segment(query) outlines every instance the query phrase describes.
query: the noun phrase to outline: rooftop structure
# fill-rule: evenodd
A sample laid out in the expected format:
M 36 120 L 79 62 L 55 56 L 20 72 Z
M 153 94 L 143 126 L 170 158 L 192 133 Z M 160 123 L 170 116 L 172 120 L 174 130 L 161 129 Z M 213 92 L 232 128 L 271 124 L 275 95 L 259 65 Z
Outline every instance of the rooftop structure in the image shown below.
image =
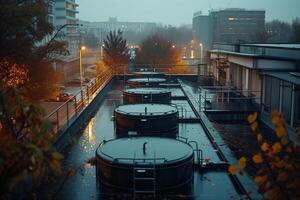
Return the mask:
M 300 70 L 300 44 L 233 44 L 216 43 L 210 53 L 210 57 L 212 64 L 211 73 L 220 84 L 233 87 L 241 91 L 242 96 L 253 99 L 253 103 L 258 104 L 261 120 L 272 128 L 269 116 L 272 111 L 278 111 L 283 113 L 288 125 L 291 138 L 295 138 L 295 130 L 300 124 L 300 78 L 299 74 Z M 221 91 L 226 94 L 229 89 Z

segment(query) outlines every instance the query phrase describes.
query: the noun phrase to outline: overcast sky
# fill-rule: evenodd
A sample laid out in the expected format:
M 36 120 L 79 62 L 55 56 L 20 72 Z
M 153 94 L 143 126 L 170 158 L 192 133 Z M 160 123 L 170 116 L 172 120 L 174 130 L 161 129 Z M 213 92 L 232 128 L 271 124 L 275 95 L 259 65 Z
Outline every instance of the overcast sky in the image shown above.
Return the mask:
M 106 21 L 110 17 L 117 17 L 119 21 L 155 22 L 159 23 L 176 25 L 187 24 L 191 24 L 193 13 L 200 10 L 205 14 L 211 9 L 234 8 L 261 9 L 266 10 L 266 20 L 279 19 L 285 21 L 291 22 L 293 18 L 300 17 L 300 0 L 75 0 L 79 5 L 78 9 L 79 11 L 79 19 L 91 21 Z

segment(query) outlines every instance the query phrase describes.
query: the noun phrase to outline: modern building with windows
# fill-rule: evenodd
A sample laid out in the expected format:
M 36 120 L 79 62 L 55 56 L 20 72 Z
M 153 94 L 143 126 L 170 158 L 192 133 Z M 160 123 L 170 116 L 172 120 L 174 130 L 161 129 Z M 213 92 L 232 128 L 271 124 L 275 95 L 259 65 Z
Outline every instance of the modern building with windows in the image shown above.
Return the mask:
M 100 41 L 103 41 L 105 37 L 109 32 L 109 31 L 116 30 L 121 30 L 124 34 L 129 33 L 149 33 L 153 32 L 157 28 L 157 24 L 156 23 L 148 22 L 126 22 L 118 21 L 118 19 L 114 17 L 109 17 L 108 21 L 98 22 L 92 22 L 80 20 L 79 22 L 80 26 L 80 32 L 87 34 L 87 33 L 91 33 L 98 37 Z
M 261 10 L 248 10 L 244 9 L 232 8 L 233 9 L 215 10 L 210 11 L 208 15 L 204 15 L 200 12 L 195 12 L 193 19 L 193 27 L 194 37 L 204 44 L 204 49 L 211 49 L 213 43 L 219 42 L 232 43 L 248 43 L 255 42 L 258 33 L 264 31 L 265 21 L 265 11 Z
M 282 112 L 290 130 L 290 132 L 295 132 L 296 128 L 300 126 L 300 44 L 240 44 L 236 45 L 230 44 L 214 44 L 213 48 L 210 52 L 210 59 L 211 63 L 210 72 L 215 78 L 217 82 L 223 85 L 232 86 L 242 91 L 249 91 L 248 95 L 255 95 L 260 108 L 260 119 L 272 127 L 270 120 L 270 115 L 272 111 L 277 111 Z M 251 93 L 251 91 L 261 91 L 258 93 Z M 226 65 L 221 64 L 226 62 Z
M 64 28 L 61 31 L 60 37 L 64 40 L 68 42 L 68 48 L 70 52 L 70 56 L 73 57 L 78 57 L 80 37 L 80 35 L 78 31 L 78 20 L 75 15 L 79 12 L 75 9 L 79 6 L 76 4 L 75 0 L 55 0 L 55 13 L 54 11 L 55 19 L 55 26 L 57 30 L 63 26 L 67 24 L 69 25 Z

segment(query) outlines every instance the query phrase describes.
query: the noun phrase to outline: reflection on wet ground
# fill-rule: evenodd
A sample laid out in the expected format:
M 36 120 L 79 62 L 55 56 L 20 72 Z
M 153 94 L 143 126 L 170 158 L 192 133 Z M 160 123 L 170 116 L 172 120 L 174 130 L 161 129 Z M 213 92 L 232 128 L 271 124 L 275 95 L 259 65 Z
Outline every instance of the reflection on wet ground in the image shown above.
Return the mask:
M 72 139 L 72 143 L 65 153 L 65 159 L 63 165 L 65 169 L 81 166 L 75 175 L 64 180 L 61 178 L 55 179 L 52 183 L 44 184 L 38 195 L 40 199 L 50 199 L 54 197 L 57 199 L 71 199 L 75 200 L 100 199 L 99 190 L 96 185 L 96 176 L 95 167 L 88 164 L 84 164 L 86 160 L 94 156 L 95 156 L 95 151 L 100 142 L 114 138 L 114 123 L 111 119 L 114 110 L 118 105 L 122 104 L 122 84 L 115 84 L 110 92 L 107 93 L 105 99 L 99 108 L 97 113 L 89 122 L 83 131 Z M 240 199 L 229 177 L 226 172 L 222 171 L 217 172 L 213 171 L 198 173 L 200 172 L 194 171 L 194 199 L 204 199 L 208 200 L 219 199 Z M 204 157 L 216 163 L 220 161 L 216 153 L 211 145 L 200 124 L 195 123 L 193 124 L 179 124 L 179 131 L 181 136 L 197 141 L 203 150 Z M 175 101 L 173 103 L 179 103 L 184 106 L 186 110 L 191 111 L 191 108 L 187 102 Z M 174 88 L 178 94 L 178 88 Z

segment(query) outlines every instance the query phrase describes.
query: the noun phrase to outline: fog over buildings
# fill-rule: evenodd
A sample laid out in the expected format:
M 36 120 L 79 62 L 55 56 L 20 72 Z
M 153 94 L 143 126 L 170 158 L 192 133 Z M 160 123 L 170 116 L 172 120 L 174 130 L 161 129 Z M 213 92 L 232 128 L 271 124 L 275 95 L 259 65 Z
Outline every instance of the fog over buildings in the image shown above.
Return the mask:
M 278 0 L 232 0 L 212 0 L 208 1 L 204 0 L 158 0 L 103 0 L 78 0 L 77 3 L 81 6 L 78 8 L 79 12 L 78 17 L 83 20 L 90 21 L 105 21 L 109 17 L 117 17 L 120 21 L 151 22 L 176 25 L 187 24 L 192 24 L 192 17 L 194 12 L 201 10 L 203 14 L 208 14 L 208 11 L 228 8 L 240 8 L 266 10 L 266 22 L 275 19 L 279 19 L 284 21 L 291 22 L 296 17 L 300 17 L 300 13 L 298 9 L 300 6 L 300 0 L 290 0 L 286 1 Z

